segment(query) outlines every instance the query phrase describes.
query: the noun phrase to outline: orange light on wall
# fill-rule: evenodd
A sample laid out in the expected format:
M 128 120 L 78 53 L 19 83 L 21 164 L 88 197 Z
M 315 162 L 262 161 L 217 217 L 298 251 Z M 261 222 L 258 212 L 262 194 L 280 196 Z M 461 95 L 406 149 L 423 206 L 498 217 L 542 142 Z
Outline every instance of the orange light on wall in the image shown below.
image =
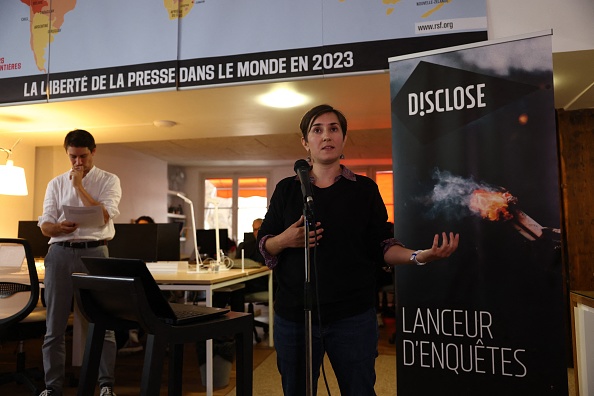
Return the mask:
M 380 171 L 376 173 L 376 182 L 385 205 L 388 213 L 388 221 L 394 223 L 394 208 L 393 185 L 393 171 Z

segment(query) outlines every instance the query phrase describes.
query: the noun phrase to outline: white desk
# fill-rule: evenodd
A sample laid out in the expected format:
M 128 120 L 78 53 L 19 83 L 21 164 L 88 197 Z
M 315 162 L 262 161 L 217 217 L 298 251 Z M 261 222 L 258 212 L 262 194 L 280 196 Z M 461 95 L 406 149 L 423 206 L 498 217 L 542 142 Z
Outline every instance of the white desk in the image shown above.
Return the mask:
M 268 275 L 269 321 L 269 346 L 273 347 L 273 313 L 272 304 L 273 300 L 272 271 L 266 267 L 243 269 L 233 269 L 212 273 L 208 272 L 192 273 L 187 273 L 187 263 L 180 261 L 176 272 L 151 272 L 162 290 L 206 291 L 206 306 L 212 306 L 213 291 L 221 288 L 240 283 Z M 73 328 L 72 366 L 81 366 L 84 347 L 83 335 L 85 332 L 79 315 L 75 309 Z M 207 340 L 206 358 L 207 395 L 213 395 L 213 369 L 212 361 L 213 357 L 212 340 Z M 43 272 L 39 271 L 40 281 L 43 281 Z
M 272 307 L 273 299 L 272 271 L 265 267 L 244 269 L 246 270 L 236 269 L 227 270 L 217 273 L 211 273 L 207 272 L 199 273 L 188 273 L 184 264 L 180 264 L 176 273 L 151 272 L 162 290 L 201 291 L 206 291 L 206 306 L 212 306 L 212 297 L 215 290 L 261 277 L 268 276 L 268 300 L 270 309 L 268 310 L 269 328 L 269 346 L 273 347 L 273 311 Z

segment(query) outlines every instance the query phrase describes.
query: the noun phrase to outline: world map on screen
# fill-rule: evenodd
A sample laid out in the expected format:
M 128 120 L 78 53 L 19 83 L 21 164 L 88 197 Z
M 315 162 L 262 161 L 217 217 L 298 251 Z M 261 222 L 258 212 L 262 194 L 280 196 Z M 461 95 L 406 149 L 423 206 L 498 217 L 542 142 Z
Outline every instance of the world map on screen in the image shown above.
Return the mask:
M 291 48 L 302 48 L 342 42 L 405 37 L 415 33 L 410 28 L 411 14 L 417 21 L 451 18 L 457 15 L 481 16 L 484 12 L 480 3 L 470 0 L 455 1 L 451 0 L 377 0 L 366 2 L 343 0 L 300 0 L 299 4 L 269 0 L 243 1 L 215 0 L 104 0 L 100 2 L 85 0 L 9 0 L 4 3 L 0 22 L 11 34 L 12 50 L 0 54 L 4 61 L 0 63 L 0 78 L 88 69 L 180 59 L 236 54 L 243 49 L 248 53 Z M 121 59 L 121 64 L 112 64 L 114 59 Z M 213 32 L 224 40 L 213 39 Z M 0 37 L 0 49 L 5 41 Z M 178 32 L 182 33 L 183 40 L 179 40 Z M 319 42 L 324 35 L 327 42 Z M 461 7 L 465 7 L 464 13 L 460 14 Z M 191 16 L 186 23 L 181 20 Z

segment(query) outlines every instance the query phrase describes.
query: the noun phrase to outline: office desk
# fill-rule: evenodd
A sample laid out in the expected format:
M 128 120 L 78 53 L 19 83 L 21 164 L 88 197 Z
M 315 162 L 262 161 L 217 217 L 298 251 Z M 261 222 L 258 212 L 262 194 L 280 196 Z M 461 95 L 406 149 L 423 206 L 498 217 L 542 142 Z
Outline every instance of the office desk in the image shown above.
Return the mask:
M 206 291 L 206 304 L 212 307 L 212 291 L 239 283 L 242 283 L 263 276 L 269 276 L 269 302 L 272 302 L 272 271 L 266 267 L 254 268 L 246 268 L 242 273 L 242 269 L 232 269 L 218 272 L 218 273 L 205 272 L 195 273 L 188 273 L 183 263 L 178 266 L 177 272 L 173 273 L 167 272 L 153 271 L 149 264 L 149 269 L 162 290 L 204 291 Z M 270 314 L 270 320 L 273 314 Z
M 273 347 L 273 313 L 272 304 L 273 300 L 272 293 L 273 289 L 272 282 L 272 271 L 266 267 L 243 269 L 232 269 L 218 272 L 218 273 L 205 272 L 199 273 L 187 273 L 187 265 L 180 264 L 176 273 L 151 272 L 162 290 L 205 291 L 206 291 L 206 306 L 212 306 L 213 291 L 232 285 L 245 282 L 263 276 L 268 276 L 268 297 L 270 310 L 268 310 L 269 322 L 269 346 Z M 213 368 L 212 361 L 213 357 L 212 340 L 208 340 L 206 344 L 206 363 L 207 395 L 212 395 L 213 389 Z
M 272 271 L 266 267 L 239 269 L 232 269 L 223 271 L 216 273 L 205 272 L 197 273 L 188 273 L 185 266 L 182 262 L 175 273 L 151 272 L 159 286 L 163 290 L 202 291 L 206 291 L 206 306 L 212 306 L 212 299 L 214 291 L 228 286 L 249 281 L 258 277 L 268 276 L 268 300 L 269 304 L 268 317 L 270 325 L 269 340 L 269 346 L 274 346 L 273 341 L 273 311 L 272 306 L 273 298 Z
M 594 394 L 594 291 L 570 291 L 572 336 L 574 369 L 576 396 Z
M 272 272 L 267 267 L 239 269 L 231 269 L 215 273 L 207 272 L 187 273 L 187 263 L 180 261 L 175 272 L 164 272 L 151 270 L 151 264 L 147 265 L 159 286 L 163 290 L 206 291 L 206 306 L 212 306 L 212 292 L 218 289 L 268 275 L 269 319 L 269 345 L 273 347 L 273 343 Z M 81 366 L 84 349 L 83 335 L 85 332 L 80 319 L 80 314 L 75 309 L 73 332 L 72 366 Z M 213 391 L 212 354 L 212 340 L 208 340 L 206 358 L 207 395 L 212 395 Z M 40 281 L 43 282 L 43 271 L 39 271 Z

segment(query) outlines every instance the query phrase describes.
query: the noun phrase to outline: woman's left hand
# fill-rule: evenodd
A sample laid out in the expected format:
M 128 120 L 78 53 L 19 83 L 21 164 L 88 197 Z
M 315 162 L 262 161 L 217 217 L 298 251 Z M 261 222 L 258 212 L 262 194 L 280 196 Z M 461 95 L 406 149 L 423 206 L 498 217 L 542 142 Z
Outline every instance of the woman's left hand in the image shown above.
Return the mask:
M 449 233 L 449 239 L 447 233 L 443 231 L 442 236 L 442 241 L 439 245 L 440 234 L 436 234 L 434 237 L 433 243 L 431 248 L 422 251 L 418 253 L 416 257 L 418 261 L 424 263 L 433 261 L 448 257 L 455 252 L 458 246 L 459 240 L 459 234 L 455 234 L 452 232 Z

